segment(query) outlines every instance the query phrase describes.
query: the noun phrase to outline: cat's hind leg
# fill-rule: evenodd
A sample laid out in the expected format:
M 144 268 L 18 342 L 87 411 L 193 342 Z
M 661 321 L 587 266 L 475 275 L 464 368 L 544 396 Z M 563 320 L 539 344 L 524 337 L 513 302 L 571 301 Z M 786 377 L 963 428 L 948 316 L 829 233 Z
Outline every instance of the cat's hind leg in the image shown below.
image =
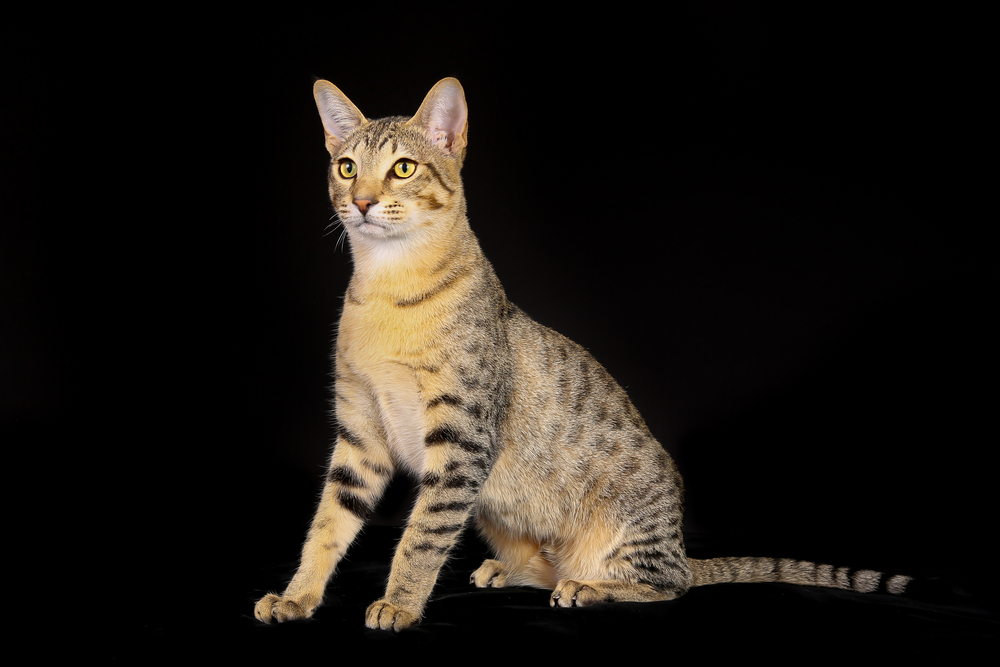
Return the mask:
M 470 578 L 470 583 L 480 588 L 498 588 L 521 585 L 547 589 L 552 589 L 558 580 L 553 566 L 544 553 L 537 552 L 525 561 L 520 562 L 508 560 L 486 559 Z
M 497 588 L 522 585 L 548 589 L 552 589 L 558 580 L 555 569 L 546 552 L 541 549 L 538 542 L 527 538 L 513 536 L 506 532 L 480 520 L 480 531 L 490 544 L 497 559 L 486 559 L 482 564 L 470 577 L 470 583 L 480 588 Z
M 669 600 L 680 596 L 685 591 L 672 588 L 659 589 L 649 584 L 611 580 L 601 580 L 579 581 L 564 578 L 558 582 L 550 598 L 550 607 L 581 607 L 599 603 L 616 602 L 643 602 Z
M 635 544 L 618 546 L 611 554 L 595 562 L 594 552 L 579 554 L 572 551 L 561 553 L 559 572 L 562 576 L 553 589 L 550 601 L 552 607 L 579 607 L 608 602 L 644 602 L 674 599 L 685 593 L 691 584 L 691 574 L 685 557 L 679 549 L 663 548 L 664 543 L 659 543 L 660 548 L 651 548 L 653 540 L 647 539 L 636 549 Z
M 549 601 L 552 607 L 584 606 L 608 602 L 647 602 L 673 599 L 685 593 L 692 584 L 692 575 L 684 550 L 679 524 L 669 521 L 658 523 L 645 521 L 623 525 L 613 518 L 603 517 L 596 510 L 585 524 L 579 524 L 561 539 L 554 557 L 560 576 Z

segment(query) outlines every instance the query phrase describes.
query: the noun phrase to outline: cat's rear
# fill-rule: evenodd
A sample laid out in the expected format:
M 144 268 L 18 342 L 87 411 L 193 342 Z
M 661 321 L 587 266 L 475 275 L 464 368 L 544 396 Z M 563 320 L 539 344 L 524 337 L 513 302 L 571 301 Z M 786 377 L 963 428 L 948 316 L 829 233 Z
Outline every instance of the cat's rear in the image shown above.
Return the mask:
M 681 480 L 669 456 L 652 435 L 622 389 L 599 363 L 579 345 L 535 322 L 518 310 L 509 325 L 514 376 L 511 406 L 501 430 L 504 443 L 493 469 L 483 486 L 475 514 L 477 524 L 497 555 L 496 560 L 487 561 L 472 577 L 477 586 L 525 584 L 554 589 L 553 604 L 564 606 L 614 600 L 659 600 L 673 598 L 687 590 L 692 578 L 683 549 Z

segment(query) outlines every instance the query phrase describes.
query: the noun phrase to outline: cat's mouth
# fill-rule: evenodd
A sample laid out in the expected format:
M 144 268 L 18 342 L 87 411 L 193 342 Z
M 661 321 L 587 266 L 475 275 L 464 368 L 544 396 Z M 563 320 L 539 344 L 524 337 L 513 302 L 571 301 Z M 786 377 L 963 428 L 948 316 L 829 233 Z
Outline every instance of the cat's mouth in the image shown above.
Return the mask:
M 384 238 L 390 235 L 393 229 L 390 226 L 376 220 L 370 219 L 366 216 L 363 216 L 353 223 L 353 227 L 358 231 L 368 236 Z

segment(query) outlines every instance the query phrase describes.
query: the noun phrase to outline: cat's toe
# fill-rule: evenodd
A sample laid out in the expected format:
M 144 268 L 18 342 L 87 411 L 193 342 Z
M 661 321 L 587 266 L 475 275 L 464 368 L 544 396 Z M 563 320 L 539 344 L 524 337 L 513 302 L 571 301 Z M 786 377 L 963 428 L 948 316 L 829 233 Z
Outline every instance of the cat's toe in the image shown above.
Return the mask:
M 366 626 L 371 629 L 393 630 L 399 631 L 415 624 L 419 621 L 419 614 L 403 609 L 384 600 L 380 600 L 371 604 L 366 611 Z
M 255 617 L 260 621 L 266 623 L 270 623 L 274 620 L 272 611 L 275 601 L 280 600 L 280 597 L 273 593 L 269 593 L 262 598 L 255 604 L 254 613 Z
M 599 592 L 590 586 L 573 580 L 564 579 L 559 581 L 550 598 L 550 607 L 582 607 L 604 601 Z
M 312 615 L 313 609 L 309 608 L 294 600 L 270 593 L 259 600 L 255 605 L 254 614 L 257 619 L 265 623 L 270 623 L 274 621 L 283 622 L 308 618 Z
M 499 588 L 504 587 L 506 580 L 506 574 L 503 566 L 499 561 L 491 559 L 486 559 L 482 564 L 470 577 L 470 583 L 480 588 Z

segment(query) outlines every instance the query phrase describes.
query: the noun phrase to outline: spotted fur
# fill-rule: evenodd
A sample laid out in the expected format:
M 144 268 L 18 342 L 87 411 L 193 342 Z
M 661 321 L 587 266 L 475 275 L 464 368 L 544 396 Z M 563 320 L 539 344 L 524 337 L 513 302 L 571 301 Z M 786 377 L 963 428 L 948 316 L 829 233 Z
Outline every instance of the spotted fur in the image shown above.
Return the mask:
M 477 587 L 527 585 L 552 589 L 551 606 L 582 606 L 600 602 L 669 600 L 695 586 L 723 582 L 780 582 L 898 593 L 905 589 L 906 578 L 886 579 L 872 571 L 850 571 L 785 559 L 725 558 L 700 561 L 686 558 L 682 530 L 682 482 L 673 463 L 618 384 L 584 348 L 536 322 L 510 303 L 468 224 L 460 171 L 467 143 L 467 109 L 463 90 L 455 79 L 444 79 L 431 90 L 414 117 L 368 121 L 334 85 L 320 80 L 314 90 L 331 156 L 330 197 L 350 240 L 354 264 L 335 343 L 337 437 L 321 499 L 303 549 L 300 567 L 282 595 L 268 594 L 257 603 L 254 614 L 265 623 L 309 617 L 320 603 L 326 583 L 396 470 L 403 469 L 419 479 L 419 495 L 395 555 L 385 594 L 366 610 L 367 627 L 399 630 L 419 621 L 439 571 L 466 525 L 472 521 L 496 553 L 470 576 Z M 402 159 L 417 165 L 411 176 L 399 177 L 393 167 Z

